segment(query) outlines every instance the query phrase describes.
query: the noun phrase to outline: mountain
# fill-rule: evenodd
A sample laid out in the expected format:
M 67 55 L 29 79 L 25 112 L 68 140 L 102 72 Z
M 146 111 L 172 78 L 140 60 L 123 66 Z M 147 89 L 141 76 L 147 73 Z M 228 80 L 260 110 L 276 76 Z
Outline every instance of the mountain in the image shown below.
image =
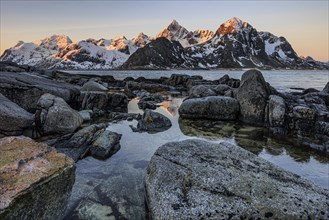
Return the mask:
M 1 57 L 1 61 L 11 61 L 17 63 L 21 65 L 26 65 L 35 66 L 35 65 L 47 62 L 51 63 L 52 62 L 56 62 L 53 56 L 72 43 L 71 39 L 64 35 L 52 35 L 52 36 L 38 41 L 27 43 L 20 41 L 13 47 L 5 50 Z
M 161 31 L 156 37 L 157 38 L 165 37 L 166 38 L 171 41 L 178 41 L 184 47 L 189 47 L 206 41 L 213 37 L 214 33 L 212 31 L 206 30 L 189 31 L 185 28 L 180 25 L 176 20 L 173 20 L 170 24 Z
M 182 28 L 176 21 L 173 22 L 161 32 L 169 40 L 176 40 L 182 44 L 184 51 L 179 54 L 175 54 L 175 56 L 180 55 L 186 59 L 181 67 L 198 68 L 250 68 L 250 67 L 265 68 L 329 68 L 328 64 L 326 63 L 303 60 L 299 57 L 287 40 L 283 37 L 279 37 L 267 32 L 259 32 L 250 24 L 235 17 L 220 25 L 213 36 L 200 43 L 190 44 L 187 47 L 185 40 L 187 35 L 181 33 L 187 33 L 186 29 Z M 149 48 L 141 48 L 141 54 L 148 53 L 143 51 Z M 136 61 L 129 59 L 129 63 L 135 63 Z
M 21 41 L 16 45 L 6 50 L 0 57 L 0 61 L 9 61 L 24 65 L 54 69 L 101 69 L 145 67 L 150 68 L 243 68 L 255 67 L 260 68 L 316 68 L 329 69 L 329 64 L 317 61 L 309 57 L 305 58 L 299 57 L 285 37 L 278 37 L 268 32 L 257 31 L 252 25 L 235 17 L 220 25 L 216 31 L 204 30 L 189 31 L 174 20 L 153 38 L 141 33 L 136 37 L 130 40 L 123 36 L 112 39 L 88 39 L 73 43 L 70 38 L 64 35 L 54 35 L 36 42 L 26 43 Z
M 177 41 L 169 41 L 166 37 L 161 37 L 156 39 L 142 48 L 137 50 L 134 54 L 132 54 L 126 62 L 122 66 L 123 69 L 126 69 L 142 67 L 155 68 L 153 67 L 159 68 L 163 68 L 168 67 L 172 68 L 183 67 L 183 64 L 186 62 L 186 58 L 184 56 L 184 49 L 181 44 Z

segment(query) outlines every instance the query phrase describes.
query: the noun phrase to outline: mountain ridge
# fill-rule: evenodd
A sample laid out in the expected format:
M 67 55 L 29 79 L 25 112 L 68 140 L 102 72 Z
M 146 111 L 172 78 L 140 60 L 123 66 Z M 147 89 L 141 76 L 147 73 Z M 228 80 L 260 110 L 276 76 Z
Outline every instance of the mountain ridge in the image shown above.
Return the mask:
M 136 37 L 128 40 L 125 36 L 119 36 L 112 39 L 88 39 L 77 42 L 73 42 L 68 36 L 62 35 L 53 35 L 35 42 L 27 43 L 21 41 L 13 47 L 4 51 L 0 58 L 1 61 L 8 61 L 15 62 L 21 65 L 27 65 L 52 69 L 106 69 L 143 67 L 162 68 L 245 68 L 249 67 L 268 68 L 311 68 L 328 69 L 328 63 L 312 60 L 314 59 L 303 59 L 299 57 L 290 44 L 284 37 L 278 37 L 271 33 L 267 32 L 258 31 L 250 24 L 236 17 L 233 17 L 220 25 L 216 31 L 204 30 L 189 31 L 178 23 L 175 19 L 173 20 L 153 38 L 148 36 L 141 32 Z M 174 58 L 169 58 L 169 54 L 174 57 L 181 57 L 185 62 L 174 63 L 167 63 L 171 60 L 178 60 Z M 177 49 L 178 45 L 174 42 L 178 42 L 182 48 Z M 137 52 L 145 58 L 134 55 Z M 158 40 L 165 37 L 169 42 L 162 40 Z M 164 44 L 166 47 L 159 45 L 159 42 Z M 168 59 L 164 59 L 161 54 L 166 56 Z M 148 56 L 152 54 L 153 58 Z

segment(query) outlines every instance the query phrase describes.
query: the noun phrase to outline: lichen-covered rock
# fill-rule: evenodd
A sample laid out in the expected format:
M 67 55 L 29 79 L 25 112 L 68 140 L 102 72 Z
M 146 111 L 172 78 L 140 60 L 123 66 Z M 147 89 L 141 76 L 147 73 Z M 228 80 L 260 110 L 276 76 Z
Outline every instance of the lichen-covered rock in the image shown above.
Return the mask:
M 249 70 L 242 75 L 240 87 L 238 88 L 236 97 L 239 103 L 240 107 L 240 121 L 250 124 L 263 126 L 265 118 L 265 110 L 267 103 L 268 98 L 270 94 L 270 89 L 265 81 L 261 72 L 257 70 Z
M 327 83 L 322 91 L 324 93 L 329 93 L 329 82 L 327 82 Z
M 237 146 L 226 143 L 214 143 L 198 140 L 187 140 L 185 141 L 168 143 L 158 148 L 150 161 L 145 178 L 146 198 L 152 219 L 263 219 L 267 218 L 276 219 L 329 219 L 329 192 L 295 175 L 276 166 Z
M 83 122 L 83 120 L 79 113 L 70 107 L 62 98 L 49 94 L 43 94 L 38 101 L 37 110 L 35 114 L 35 119 L 36 125 L 40 130 L 42 134 L 65 134 L 74 132 L 78 127 L 80 127 Z
M 219 96 L 211 96 L 209 97 L 197 98 L 189 99 L 185 100 L 181 105 L 179 109 L 179 113 L 181 117 L 186 118 L 204 118 L 208 119 L 229 120 L 236 120 L 239 112 L 239 104 L 237 100 L 233 98 L 229 97 Z
M 0 93 L 0 137 L 4 136 L 21 135 L 25 129 L 32 127 L 32 126 L 34 119 L 33 115 L 22 108 L 13 102 L 8 99 Z
M 73 160 L 61 153 L 57 153 L 55 149 L 43 144 L 38 143 L 29 138 L 23 137 L 7 137 L 0 140 L 0 178 L 1 182 L 0 187 L 0 219 L 4 219 L 8 220 L 15 219 L 62 219 L 66 205 L 71 192 L 72 187 L 75 181 L 75 165 Z

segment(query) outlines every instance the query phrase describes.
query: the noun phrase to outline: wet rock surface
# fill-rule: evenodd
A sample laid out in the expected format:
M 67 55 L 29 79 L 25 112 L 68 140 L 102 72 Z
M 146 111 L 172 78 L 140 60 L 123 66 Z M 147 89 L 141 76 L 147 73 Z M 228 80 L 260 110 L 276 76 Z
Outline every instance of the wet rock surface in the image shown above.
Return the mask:
M 146 197 L 152 219 L 161 219 L 168 218 L 179 219 L 184 218 L 199 219 L 203 218 L 210 219 L 248 218 L 307 219 L 329 218 L 328 203 L 329 193 L 294 174 L 283 170 L 249 152 L 231 144 L 224 143 L 220 144 L 197 140 L 187 140 L 180 142 L 174 142 L 163 145 L 154 154 L 148 167 L 145 179 Z
M 121 135 L 117 133 L 106 130 L 101 134 L 99 135 L 90 148 L 91 155 L 96 158 L 103 159 L 107 159 L 110 155 L 115 153 L 116 152 L 120 149 L 120 140 L 122 135 Z
M 8 99 L 0 93 L 0 138 L 4 136 L 18 135 L 22 135 L 24 130 L 32 127 L 33 121 L 34 123 L 34 119 L 33 115 L 22 108 Z
M 61 153 L 57 153 L 55 149 L 43 144 L 38 143 L 29 138 L 23 137 L 8 137 L 0 139 L 0 178 L 1 182 L 0 187 L 0 219 L 62 219 L 70 193 L 75 180 L 75 165 L 73 160 Z

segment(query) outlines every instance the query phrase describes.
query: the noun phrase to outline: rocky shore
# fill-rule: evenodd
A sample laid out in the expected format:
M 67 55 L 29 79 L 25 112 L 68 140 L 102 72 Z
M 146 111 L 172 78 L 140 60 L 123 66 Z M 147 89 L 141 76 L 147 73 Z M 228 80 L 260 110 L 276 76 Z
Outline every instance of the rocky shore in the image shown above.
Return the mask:
M 63 218 L 55 210 L 63 210 L 74 181 L 74 162 L 89 156 L 102 160 L 109 158 L 120 149 L 121 134 L 107 130 L 110 122 L 117 122 L 125 120 L 137 120 L 137 125 L 130 128 L 135 132 L 159 133 L 168 129 L 173 125 L 165 115 L 153 111 L 158 105 L 174 96 L 186 97 L 179 109 L 179 114 L 182 120 L 206 119 L 220 121 L 230 121 L 262 127 L 272 138 L 285 139 L 297 147 L 306 146 L 319 150 L 325 154 L 329 153 L 329 83 L 320 91 L 308 89 L 292 93 L 280 93 L 265 81 L 259 70 L 250 70 L 244 73 L 241 79 L 233 79 L 227 75 L 217 80 L 206 80 L 199 76 L 174 74 L 167 78 L 151 79 L 127 77 L 123 80 L 117 80 L 110 76 L 72 75 L 64 72 L 32 70 L 9 65 L 0 72 L 0 139 L 0 153 L 1 157 L 0 182 L 16 179 L 21 183 L 23 177 L 17 173 L 25 169 L 31 170 L 37 177 L 30 178 L 24 187 L 13 185 L 1 186 L 1 198 L 0 217 L 15 219 L 20 212 L 13 211 L 25 206 L 28 214 L 23 219 L 43 214 L 36 208 L 45 203 L 52 211 L 44 213 L 57 219 Z M 284 216 L 308 218 L 328 218 L 328 192 L 320 189 L 310 183 L 265 162 L 236 146 L 223 144 L 218 146 L 207 142 L 193 141 L 171 144 L 161 147 L 154 156 L 147 170 L 146 181 L 147 200 L 153 219 L 160 219 L 167 214 L 174 218 L 182 216 L 220 218 L 216 210 L 227 217 L 239 216 L 279 218 Z M 213 189 L 215 182 L 211 170 L 230 176 L 235 185 L 231 185 L 229 181 L 220 185 L 221 189 Z M 261 205 L 266 200 L 262 190 L 270 188 L 271 184 L 279 187 L 272 189 L 276 206 L 271 204 Z M 128 113 L 128 102 L 135 97 L 138 101 L 138 106 L 144 114 Z M 250 186 L 251 193 L 243 192 L 237 196 L 234 186 Z M 36 198 L 29 205 L 25 205 L 29 195 L 39 192 L 43 199 Z M 8 196 L 6 187 L 19 188 L 19 196 Z M 294 197 L 289 200 L 293 205 L 285 212 L 283 204 L 289 196 Z M 233 175 L 237 170 L 252 177 L 244 179 Z M 195 156 L 184 166 L 186 154 Z M 57 192 L 56 199 L 49 201 L 53 189 Z M 303 194 L 308 194 L 310 199 L 304 202 L 300 201 Z M 15 161 L 8 160 L 8 151 L 15 155 Z M 89 200 L 78 207 L 94 206 Z M 177 177 L 171 173 L 175 166 L 179 167 Z M 58 161 L 66 161 L 61 164 L 52 164 L 52 156 Z M 203 202 L 201 198 L 209 198 L 209 207 Z M 17 150 L 24 148 L 25 150 L 16 154 L 12 146 Z M 161 175 L 170 177 L 165 181 L 160 179 Z M 226 205 L 220 210 L 211 207 Z M 198 165 L 195 171 L 189 164 Z M 168 187 L 160 186 L 168 180 Z M 167 156 L 176 152 L 178 157 Z M 233 211 L 227 211 L 229 207 L 235 207 Z M 286 187 L 293 189 L 286 193 Z M 65 184 L 65 189 L 57 190 Z M 169 204 L 165 208 L 160 204 Z M 197 187 L 193 192 L 194 183 Z M 203 168 L 205 173 L 199 173 Z M 182 182 L 176 182 L 179 178 Z M 228 197 L 230 202 L 226 204 Z

